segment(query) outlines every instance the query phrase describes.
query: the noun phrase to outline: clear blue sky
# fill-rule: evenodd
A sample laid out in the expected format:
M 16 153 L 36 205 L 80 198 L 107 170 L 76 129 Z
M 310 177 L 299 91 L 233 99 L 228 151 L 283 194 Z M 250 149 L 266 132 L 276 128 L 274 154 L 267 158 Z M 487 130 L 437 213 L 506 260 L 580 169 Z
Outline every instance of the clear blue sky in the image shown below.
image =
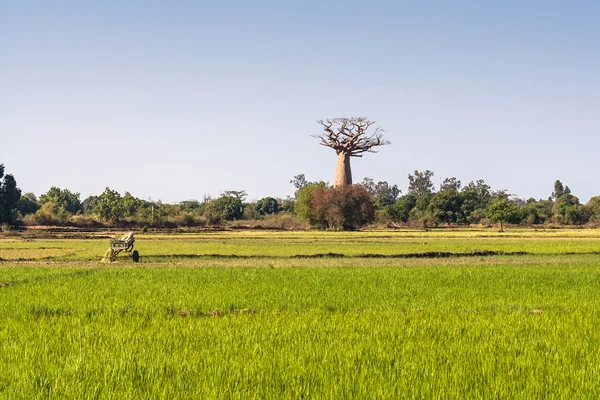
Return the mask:
M 394 183 L 406 191 L 407 175 L 416 169 L 435 171 L 435 184 L 452 175 L 466 182 L 482 178 L 495 189 L 506 189 L 522 197 L 548 198 L 555 180 L 560 179 L 583 201 L 600 193 L 600 156 L 600 1 L 521 0 L 517 1 L 310 1 L 0 1 L 0 160 L 15 177 L 22 190 L 42 194 L 54 185 L 87 195 L 98 194 L 107 186 L 142 198 L 174 202 L 243 189 L 254 199 L 269 195 L 284 197 L 294 192 L 289 180 L 303 172 L 309 180 L 333 180 L 336 155 L 308 135 L 320 133 L 316 119 L 343 116 L 367 116 L 385 128 L 391 145 L 352 163 L 355 182 L 366 176 Z

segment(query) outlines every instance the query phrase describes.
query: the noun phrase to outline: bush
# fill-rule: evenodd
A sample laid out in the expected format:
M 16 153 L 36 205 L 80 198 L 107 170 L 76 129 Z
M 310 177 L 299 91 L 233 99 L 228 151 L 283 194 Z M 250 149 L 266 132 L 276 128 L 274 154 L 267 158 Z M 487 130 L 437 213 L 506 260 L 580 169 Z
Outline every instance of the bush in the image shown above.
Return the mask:
M 241 219 L 246 220 L 253 220 L 262 219 L 262 215 L 256 210 L 255 205 L 256 204 L 248 204 L 243 210 L 242 214 Z
M 220 226 L 222 223 L 222 219 L 220 215 L 216 211 L 214 201 L 211 200 L 205 203 L 203 211 L 203 216 L 206 220 L 207 224 L 211 226 Z
M 296 216 L 292 214 L 288 213 L 279 213 L 277 214 L 273 214 L 266 216 L 262 222 L 263 227 L 271 229 L 305 229 L 309 227 L 304 223 Z
M 72 215 L 63 208 L 52 202 L 45 202 L 40 208 L 34 215 L 34 220 L 36 224 L 43 225 L 66 225 Z
M 88 228 L 95 227 L 102 227 L 103 225 L 96 219 L 90 215 L 74 215 L 69 218 L 69 224 L 79 227 L 84 227 Z
M 374 208 L 371 196 L 367 190 L 361 185 L 348 185 L 334 188 L 318 187 L 311 192 L 310 212 L 308 222 L 313 226 L 321 228 L 352 230 L 363 226 L 374 220 Z
M 171 218 L 171 222 L 177 226 L 178 227 L 190 227 L 197 226 L 198 222 L 196 218 L 192 213 L 188 212 L 183 212 L 178 215 Z

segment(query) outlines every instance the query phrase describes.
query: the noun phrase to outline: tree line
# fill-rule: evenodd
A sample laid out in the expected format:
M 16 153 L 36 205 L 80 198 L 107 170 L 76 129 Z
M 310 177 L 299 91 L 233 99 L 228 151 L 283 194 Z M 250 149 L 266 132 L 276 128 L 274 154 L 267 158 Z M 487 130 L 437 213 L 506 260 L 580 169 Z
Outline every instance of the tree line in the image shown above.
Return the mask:
M 173 204 L 141 199 L 128 192 L 122 194 L 107 187 L 102 193 L 81 199 L 80 194 L 65 188 L 53 187 L 38 197 L 32 193 L 21 193 L 14 176 L 4 173 L 4 166 L 0 163 L 0 223 L 6 228 L 21 225 L 65 225 L 85 227 L 182 227 L 231 225 L 245 221 L 253 221 L 255 226 L 289 228 L 305 224 L 318 229 L 355 229 L 374 223 L 393 227 L 408 226 L 419 226 L 425 229 L 437 226 L 458 226 L 499 224 L 501 229 L 505 224 L 524 225 L 556 224 L 565 225 L 596 224 L 600 219 L 600 196 L 594 197 L 583 205 L 560 180 L 556 181 L 547 199 L 522 199 L 514 197 L 507 190 L 494 190 L 481 179 L 464 185 L 455 177 L 447 178 L 436 188 L 433 181 L 434 173 L 428 170 L 408 174 L 408 190 L 403 194 L 396 184 L 365 178 L 361 183 L 332 186 L 325 182 L 309 182 L 303 174 L 295 176 L 290 182 L 296 189 L 294 196 L 286 198 L 266 197 L 256 201 L 248 201 L 244 190 L 229 190 L 214 198 L 207 196 L 201 200 L 188 200 Z

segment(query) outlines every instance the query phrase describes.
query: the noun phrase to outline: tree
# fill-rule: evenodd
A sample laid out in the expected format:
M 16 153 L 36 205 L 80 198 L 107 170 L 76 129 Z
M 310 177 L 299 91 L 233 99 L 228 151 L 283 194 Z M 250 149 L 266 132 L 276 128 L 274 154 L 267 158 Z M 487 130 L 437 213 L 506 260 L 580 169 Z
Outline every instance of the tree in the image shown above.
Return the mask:
M 445 178 L 441 185 L 440 186 L 440 191 L 456 191 L 456 192 L 460 191 L 462 184 L 461 186 L 461 181 L 454 177 L 450 178 Z
M 413 195 L 418 198 L 424 196 L 428 196 L 432 194 L 434 189 L 434 185 L 432 181 L 432 177 L 435 176 L 433 172 L 428 170 L 421 172 L 415 169 L 414 175 L 410 174 L 408 176 L 409 182 L 408 193 Z
M 533 198 L 529 198 L 526 202 L 522 209 L 523 219 L 529 224 L 541 224 L 547 221 L 551 220 L 553 213 L 552 209 L 554 204 L 552 200 L 541 200 L 537 201 Z
M 280 201 L 280 211 L 292 213 L 294 213 L 295 200 L 291 198 L 287 198 Z
M 500 223 L 500 232 L 503 232 L 503 224 L 508 222 L 512 222 L 519 215 L 519 211 L 517 206 L 513 203 L 508 200 L 504 199 L 491 205 L 488 210 L 487 213 L 488 218 L 493 222 Z
M 28 192 L 29 193 L 22 194 L 18 205 L 19 213 L 23 216 L 30 214 L 34 214 L 39 208 L 39 206 L 35 194 Z
M 569 193 L 566 192 L 556 199 L 553 209 L 553 211 L 558 222 L 565 224 L 577 224 L 585 222 L 585 215 L 577 197 Z
M 120 200 L 120 209 L 124 218 L 134 218 L 137 216 L 138 212 L 144 205 L 145 201 L 133 196 L 129 192 L 125 192 L 124 196 Z
M 121 195 L 116 191 L 112 190 L 108 187 L 106 187 L 103 193 L 99 197 L 98 195 L 97 203 L 93 211 L 100 219 L 114 223 L 118 222 L 123 216 L 123 211 L 121 205 Z
M 492 199 L 491 187 L 484 182 L 484 180 L 478 180 L 475 182 L 471 182 L 461 190 L 460 194 L 462 201 L 461 209 L 466 223 L 477 223 L 484 217 L 487 209 L 491 203 Z
M 279 213 L 279 205 L 278 201 L 274 198 L 270 197 L 267 197 L 257 201 L 254 206 L 257 213 L 261 215 L 274 214 Z
M 401 197 L 393 204 L 389 205 L 384 208 L 385 214 L 390 221 L 395 224 L 402 222 L 407 222 L 409 218 L 410 213 L 416 204 L 416 199 L 413 194 L 408 194 Z
M 323 128 L 323 134 L 312 136 L 321 139 L 321 145 L 333 148 L 338 156 L 334 181 L 334 187 L 348 185 L 352 185 L 352 178 L 350 162 L 350 157 L 362 157 L 362 153 L 369 152 L 373 153 L 377 152 L 373 148 L 380 146 L 391 143 L 382 139 L 384 130 L 378 127 L 371 131 L 368 130 L 376 123 L 363 117 L 354 117 L 350 118 L 337 118 L 317 121 Z
M 295 192 L 295 196 L 297 195 L 298 191 L 304 187 L 305 186 L 311 183 L 307 181 L 305 176 L 304 174 L 300 174 L 295 176 L 294 177 L 289 183 L 293 184 L 296 190 Z
M 61 189 L 57 187 L 53 186 L 47 193 L 41 195 L 39 199 L 39 204 L 42 205 L 47 202 L 51 202 L 55 204 L 58 208 L 66 211 L 71 214 L 76 214 L 77 212 L 82 210 L 82 205 L 80 199 L 80 194 L 71 192 L 67 189 Z
M 244 201 L 247 195 L 246 191 L 244 190 L 238 190 L 240 191 L 232 190 L 225 190 L 221 195 L 221 197 L 235 197 L 241 201 L 242 202 Z
M 462 199 L 458 191 L 454 189 L 445 189 L 433 195 L 429 204 L 429 213 L 432 217 L 435 223 L 460 223 L 466 221 L 462 212 Z
M 560 180 L 556 180 L 554 186 L 554 190 L 552 193 L 552 199 L 553 197 L 556 201 L 557 200 L 562 196 L 565 194 L 569 194 L 572 192 L 571 191 L 568 186 L 564 187 L 563 186 L 562 182 Z
M 432 171 L 427 170 L 422 172 L 415 170 L 414 175 L 410 174 L 408 176 L 409 182 L 408 193 L 414 196 L 416 200 L 415 207 L 411 210 L 411 214 L 414 219 L 419 220 L 422 224 L 424 229 L 427 230 L 427 224 L 430 218 L 428 210 L 429 203 L 434 190 L 434 185 L 432 181 L 434 174 Z
M 313 211 L 312 202 L 313 192 L 319 188 L 327 187 L 327 184 L 322 181 L 321 182 L 311 183 L 303 187 L 297 191 L 296 200 L 294 204 L 294 210 L 296 214 L 302 219 L 306 221 L 313 226 L 318 226 L 320 220 L 317 217 Z
M 179 205 L 181 209 L 181 211 L 188 212 L 200 212 L 202 207 L 202 203 L 201 203 L 197 200 L 187 200 L 179 202 Z
M 15 178 L 10 174 L 4 175 L 4 165 L 0 163 L 0 223 L 4 224 L 13 225 L 17 222 L 19 201 L 21 197 L 21 191 L 17 186 Z
M 361 184 L 369 193 L 372 197 L 376 209 L 381 209 L 387 206 L 395 203 L 401 191 L 396 185 L 390 186 L 387 181 L 382 181 L 375 183 L 373 179 L 365 177 L 361 183 Z
M 95 195 L 92 195 L 83 200 L 82 205 L 82 209 L 84 214 L 92 214 L 94 209 L 98 203 L 98 199 L 99 197 Z
M 212 210 L 214 214 L 226 220 L 231 220 L 238 219 L 241 217 L 243 210 L 242 200 L 238 197 L 234 196 L 225 195 L 211 201 L 213 206 Z

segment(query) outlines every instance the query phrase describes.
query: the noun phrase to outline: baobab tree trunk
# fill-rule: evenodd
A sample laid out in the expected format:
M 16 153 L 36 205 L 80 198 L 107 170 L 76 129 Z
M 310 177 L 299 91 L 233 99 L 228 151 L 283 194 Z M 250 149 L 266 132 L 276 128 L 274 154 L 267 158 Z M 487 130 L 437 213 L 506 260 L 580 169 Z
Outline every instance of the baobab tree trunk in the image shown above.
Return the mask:
M 337 160 L 336 170 L 334 178 L 334 187 L 344 186 L 352 184 L 352 179 L 350 161 L 350 154 L 343 152 L 339 152 Z
M 379 127 L 369 133 L 368 130 L 375 123 L 363 117 L 359 118 L 338 118 L 318 121 L 323 127 L 324 132 L 320 135 L 313 136 L 320 139 L 321 145 L 329 147 L 335 150 L 338 157 L 337 161 L 336 172 L 334 178 L 334 187 L 340 187 L 352 184 L 352 179 L 350 163 L 350 157 L 361 157 L 364 152 L 376 152 L 373 148 L 384 145 L 389 144 L 389 142 L 381 139 L 383 130 Z

